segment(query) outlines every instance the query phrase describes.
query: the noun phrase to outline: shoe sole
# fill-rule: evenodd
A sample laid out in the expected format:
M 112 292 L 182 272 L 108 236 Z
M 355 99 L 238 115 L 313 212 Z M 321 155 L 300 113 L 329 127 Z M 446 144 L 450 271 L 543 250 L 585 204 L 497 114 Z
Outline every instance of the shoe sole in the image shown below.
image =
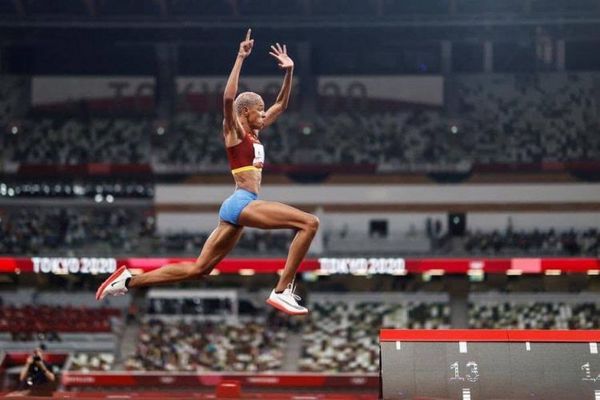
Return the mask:
M 100 300 L 103 299 L 103 296 L 101 297 L 102 294 L 108 285 L 112 283 L 125 269 L 126 271 L 126 266 L 121 266 L 120 268 L 111 275 L 108 279 L 104 281 L 100 287 L 98 289 L 96 293 L 96 300 Z
M 296 311 L 298 312 L 291 311 L 282 306 L 275 302 L 270 299 L 266 299 L 266 303 L 279 310 L 289 315 L 304 315 L 308 314 L 308 311 Z

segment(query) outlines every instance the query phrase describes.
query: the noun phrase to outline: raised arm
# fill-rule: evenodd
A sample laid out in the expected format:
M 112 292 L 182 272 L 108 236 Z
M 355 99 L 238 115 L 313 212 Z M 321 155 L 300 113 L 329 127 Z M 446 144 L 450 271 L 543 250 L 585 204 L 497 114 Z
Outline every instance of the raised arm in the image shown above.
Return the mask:
M 269 54 L 278 60 L 278 66 L 286 71 L 286 72 L 282 86 L 275 103 L 267 110 L 265 118 L 265 127 L 271 125 L 281 115 L 288 105 L 291 91 L 294 65 L 293 60 L 287 55 L 287 49 L 285 43 L 282 48 L 277 42 L 276 46 L 271 46 L 272 51 Z
M 19 379 L 20 381 L 24 381 L 26 378 L 28 374 L 29 368 L 33 362 L 33 357 L 31 356 L 29 356 L 26 361 L 26 363 L 22 368 L 20 372 Z
M 234 134 L 238 136 L 242 134 L 240 129 L 238 129 L 238 124 L 236 112 L 234 109 L 234 103 L 238 88 L 239 77 L 244 59 L 250 55 L 254 41 L 251 37 L 251 29 L 248 29 L 245 40 L 241 42 L 236 60 L 228 79 L 224 92 L 223 100 L 224 118 L 223 127 L 225 136 Z

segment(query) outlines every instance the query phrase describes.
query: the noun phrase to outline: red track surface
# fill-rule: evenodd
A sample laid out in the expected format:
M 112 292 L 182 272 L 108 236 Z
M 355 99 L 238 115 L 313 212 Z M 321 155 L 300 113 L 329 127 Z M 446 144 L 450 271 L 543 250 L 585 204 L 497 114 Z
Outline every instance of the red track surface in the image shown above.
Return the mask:
M 58 392 L 54 394 L 53 399 L 78 399 L 91 400 L 95 399 L 102 400 L 108 399 L 115 400 L 167 399 L 186 400 L 184 399 L 197 400 L 215 400 L 218 398 L 213 394 L 188 393 L 184 392 L 151 392 L 146 391 L 142 392 Z M 282 393 L 245 393 L 241 396 L 234 399 L 243 400 L 347 400 L 375 400 L 379 397 L 375 394 L 360 394 L 340 393 L 336 394 L 318 393 L 304 393 L 300 394 Z M 48 399 L 43 397 L 17 397 L 20 399 L 29 399 L 33 400 Z
M 380 341 L 431 342 L 453 342 L 457 341 L 478 342 L 547 342 L 551 343 L 556 342 L 564 343 L 569 342 L 596 342 L 600 341 L 600 330 L 491 330 L 411 330 L 389 329 L 382 329 L 380 332 Z

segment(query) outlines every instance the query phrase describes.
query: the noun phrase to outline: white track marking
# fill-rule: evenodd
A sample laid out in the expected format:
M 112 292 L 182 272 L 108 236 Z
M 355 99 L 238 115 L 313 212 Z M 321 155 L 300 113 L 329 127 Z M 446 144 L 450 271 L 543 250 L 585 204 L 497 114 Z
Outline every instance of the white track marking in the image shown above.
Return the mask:
M 463 388 L 462 391 L 462 400 L 471 400 L 471 392 L 469 388 Z M 598 400 L 597 398 L 596 400 Z

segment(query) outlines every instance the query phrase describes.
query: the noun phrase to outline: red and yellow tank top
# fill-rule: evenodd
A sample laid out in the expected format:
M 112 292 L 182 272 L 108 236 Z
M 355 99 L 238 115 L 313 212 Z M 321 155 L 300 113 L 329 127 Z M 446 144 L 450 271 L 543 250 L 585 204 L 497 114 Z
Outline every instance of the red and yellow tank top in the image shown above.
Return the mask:
M 260 171 L 263 167 L 265 156 L 264 147 L 256 137 L 248 133 L 246 133 L 241 142 L 234 146 L 226 148 L 228 159 L 232 174 L 236 174 L 240 172 L 254 170 Z

